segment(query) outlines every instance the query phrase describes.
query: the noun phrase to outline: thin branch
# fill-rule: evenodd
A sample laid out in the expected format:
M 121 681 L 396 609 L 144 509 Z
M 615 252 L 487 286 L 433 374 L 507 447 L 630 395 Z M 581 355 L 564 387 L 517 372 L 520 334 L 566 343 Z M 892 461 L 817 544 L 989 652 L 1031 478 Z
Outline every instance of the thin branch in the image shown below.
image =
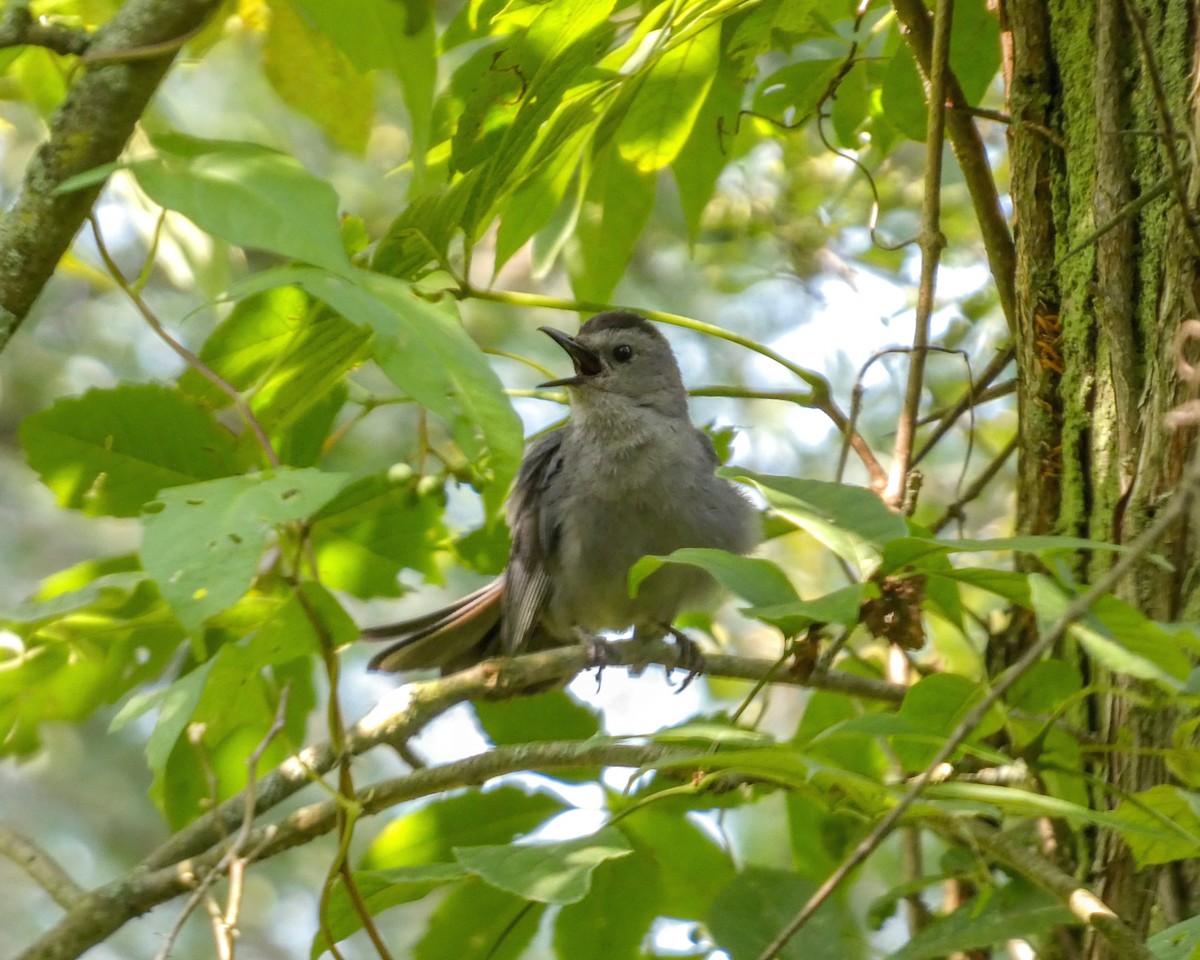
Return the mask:
M 1200 492 L 1200 447 L 1198 447 L 1174 495 L 1165 503 L 1152 522 L 1094 585 L 1071 601 L 1049 629 L 1027 648 L 1024 654 L 996 680 L 991 689 L 964 717 L 922 773 L 911 780 L 904 795 L 821 885 L 760 956 L 759 960 L 773 960 L 796 933 L 847 877 L 877 849 L 959 747 L 1014 684 L 1062 639 L 1072 624 L 1086 614 L 1098 599 L 1112 590 L 1179 519 L 1185 516 Z
M 247 785 L 244 792 L 246 798 L 245 811 L 241 828 L 223 857 L 216 867 L 202 876 L 168 934 L 154 960 L 167 960 L 176 941 L 188 918 L 205 899 L 213 883 L 225 872 L 229 872 L 231 883 L 228 909 L 223 915 L 219 909 L 212 915 L 219 941 L 222 931 L 229 932 L 236 924 L 241 887 L 240 881 L 245 862 L 242 856 L 254 826 L 254 820 L 257 813 L 256 796 L 259 762 L 266 749 L 284 728 L 290 685 L 283 688 L 273 723 L 258 745 L 247 758 Z
M 26 1 L 9 7 L 0 23 L 0 49 L 21 46 L 36 46 L 43 47 L 61 55 L 81 55 L 87 50 L 93 38 L 88 31 L 57 24 L 44 17 L 33 17 Z
M 1049 859 L 1021 844 L 1002 831 L 977 819 L 945 817 L 926 822 L 947 838 L 982 851 L 989 859 L 1007 866 L 1060 899 L 1082 923 L 1090 927 L 1113 948 L 1115 955 L 1127 960 L 1155 960 L 1155 956 L 1133 930 L 1091 891 L 1081 886 L 1075 878 L 1063 872 Z
M 1017 380 L 1013 378 L 983 389 L 973 388 L 957 402 L 965 402 L 965 409 L 972 409 L 1013 394 L 1017 391 Z M 919 419 L 917 425 L 924 426 L 940 421 L 947 416 L 952 408 L 947 407 L 935 410 Z
M 940 230 L 942 163 L 946 114 L 945 108 L 953 0 L 938 0 L 934 22 L 933 41 L 928 83 L 928 118 L 926 142 L 924 195 L 921 226 L 918 241 L 922 253 L 913 343 L 903 406 L 897 424 L 891 468 L 883 499 L 894 508 L 900 507 L 907 493 L 915 427 L 924 388 L 924 372 L 939 261 L 947 240 Z
M 11 861 L 35 881 L 63 910 L 71 910 L 85 893 L 53 858 L 30 839 L 8 826 L 0 824 L 0 854 Z
M 985 147 L 972 118 L 967 112 L 951 109 L 946 113 L 946 128 L 970 194 L 992 274 L 997 286 L 999 300 L 1010 330 L 1015 329 L 1017 315 L 1015 281 L 1016 254 L 1012 234 L 1006 221 Z M 923 0 L 891 0 L 902 25 L 902 33 L 924 75 L 929 76 L 932 48 L 932 29 L 928 11 Z M 952 72 L 946 73 L 946 88 L 951 105 L 965 104 L 967 100 Z
M 912 465 L 920 463 L 944 434 L 950 430 L 962 414 L 981 402 L 984 392 L 1011 362 L 1015 354 L 1014 346 L 1010 345 L 996 355 L 966 392 L 942 416 L 939 422 L 912 457 Z
M 189 366 L 228 396 L 251 431 L 273 467 L 280 467 L 280 461 L 265 430 L 240 392 L 231 384 L 213 370 L 198 356 L 171 335 L 149 307 L 138 290 L 129 284 L 107 248 L 96 217 L 89 212 L 88 218 L 101 258 L 112 277 L 159 338 Z
M 1176 149 L 1179 134 L 1176 129 L 1162 76 L 1154 51 L 1154 47 L 1148 35 L 1146 20 L 1133 0 L 1122 0 L 1125 10 L 1134 27 L 1145 67 L 1150 77 L 1161 128 L 1162 139 L 1176 200 L 1179 205 L 1185 228 L 1195 255 L 1200 255 L 1200 231 L 1189 199 L 1187 177 Z
M 104 185 L 102 181 L 75 191 L 59 193 L 58 188 L 70 178 L 116 161 L 146 106 L 169 67 L 175 51 L 173 47 L 143 61 L 109 60 L 83 70 L 52 120 L 49 135 L 27 167 L 20 198 L 0 219 L 0 351 L 8 344 L 59 263 Z M 144 49 L 190 33 L 203 24 L 220 5 L 220 0 L 127 0 L 92 38 L 87 53 L 95 58 L 133 49 Z
M 999 472 L 1017 448 L 1018 439 L 1015 433 L 1012 438 L 964 492 L 957 498 L 931 526 L 931 531 L 935 534 L 953 520 L 961 519 L 963 507 L 978 498 L 986 487 Z
M 1147 205 L 1170 192 L 1172 185 L 1171 180 L 1163 180 L 1148 191 L 1124 205 L 1105 223 L 1057 259 L 1054 265 L 1055 269 L 1059 268 L 1067 261 L 1095 244 L 1106 234 L 1118 226 L 1136 216 Z

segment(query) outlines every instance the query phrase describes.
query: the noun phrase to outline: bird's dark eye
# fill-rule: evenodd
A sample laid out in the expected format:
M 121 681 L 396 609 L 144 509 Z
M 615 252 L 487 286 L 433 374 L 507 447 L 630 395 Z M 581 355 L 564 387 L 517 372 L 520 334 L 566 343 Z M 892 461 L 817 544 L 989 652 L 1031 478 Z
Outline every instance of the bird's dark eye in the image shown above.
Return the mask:
M 620 362 L 628 362 L 633 356 L 634 352 L 632 347 L 626 344 L 620 344 L 614 348 L 612 354 L 615 359 Z

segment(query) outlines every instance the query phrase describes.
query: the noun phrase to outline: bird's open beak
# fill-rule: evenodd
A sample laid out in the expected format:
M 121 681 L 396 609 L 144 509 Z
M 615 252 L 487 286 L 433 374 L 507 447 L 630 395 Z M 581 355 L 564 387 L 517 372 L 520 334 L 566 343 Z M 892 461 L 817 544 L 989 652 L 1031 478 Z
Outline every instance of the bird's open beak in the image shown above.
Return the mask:
M 542 388 L 578 385 L 599 374 L 603 368 L 599 354 L 576 339 L 554 328 L 544 326 L 539 329 L 553 339 L 572 359 L 576 372 L 574 376 L 538 384 Z

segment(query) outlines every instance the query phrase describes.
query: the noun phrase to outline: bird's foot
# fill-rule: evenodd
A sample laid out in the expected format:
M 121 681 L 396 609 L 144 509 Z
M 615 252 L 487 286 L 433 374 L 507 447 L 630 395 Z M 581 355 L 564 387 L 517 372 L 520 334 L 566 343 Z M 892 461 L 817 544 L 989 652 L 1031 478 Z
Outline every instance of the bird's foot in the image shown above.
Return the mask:
M 668 628 L 668 633 L 674 638 L 678 653 L 677 667 L 688 671 L 682 683 L 676 690 L 676 694 L 683 692 L 702 671 L 705 664 L 705 658 L 699 646 L 684 632 L 672 626 Z M 669 667 L 665 669 L 669 682 L 675 667 Z
M 588 668 L 594 667 L 596 671 L 596 688 L 599 693 L 605 667 L 615 664 L 618 660 L 613 655 L 608 642 L 598 634 L 591 633 L 581 628 L 576 628 L 575 632 L 576 638 L 584 648 Z

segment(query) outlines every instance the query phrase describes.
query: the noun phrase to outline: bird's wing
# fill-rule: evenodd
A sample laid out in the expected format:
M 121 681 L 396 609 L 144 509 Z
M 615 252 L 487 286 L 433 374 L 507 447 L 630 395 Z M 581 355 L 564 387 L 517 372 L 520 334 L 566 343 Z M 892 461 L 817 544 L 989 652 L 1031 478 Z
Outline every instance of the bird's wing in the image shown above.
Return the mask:
M 509 562 L 504 574 L 505 584 L 501 633 L 503 650 L 511 655 L 525 647 L 544 610 L 550 591 L 550 558 L 554 555 L 558 533 L 557 527 L 549 518 L 546 506 L 563 465 L 562 444 L 565 428 L 552 431 L 533 443 L 526 453 L 507 508 L 512 544 Z

